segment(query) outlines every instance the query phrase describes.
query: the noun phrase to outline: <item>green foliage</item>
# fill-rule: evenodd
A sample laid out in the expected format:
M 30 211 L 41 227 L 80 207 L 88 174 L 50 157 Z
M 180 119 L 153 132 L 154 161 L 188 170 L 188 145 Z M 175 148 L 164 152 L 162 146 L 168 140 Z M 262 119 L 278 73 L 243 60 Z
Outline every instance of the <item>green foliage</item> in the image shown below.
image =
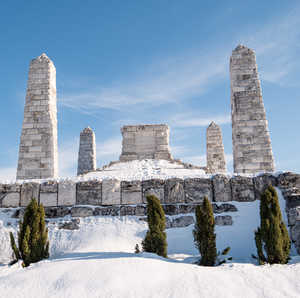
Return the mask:
M 164 211 L 162 207 L 158 198 L 153 195 L 147 195 L 147 218 L 149 229 L 146 234 L 145 238 L 142 242 L 143 251 L 148 252 L 156 253 L 160 256 L 167 257 L 167 245 L 165 229 L 165 216 Z
M 215 223 L 212 206 L 209 200 L 205 196 L 204 201 L 202 206 L 197 206 L 195 211 L 196 219 L 195 227 L 193 231 L 194 241 L 195 245 L 198 249 L 201 255 L 200 265 L 207 266 L 214 266 L 216 262 L 217 255 L 216 244 L 216 235 L 214 231 Z
M 287 229 L 283 221 L 276 190 L 270 185 L 261 196 L 260 209 L 260 214 L 261 224 L 255 232 L 255 242 L 256 244 L 259 264 L 269 263 L 270 264 L 283 264 L 288 263 L 291 244 Z
M 23 221 L 20 221 L 19 227 L 18 238 L 18 249 L 17 247 L 12 232 L 10 235 L 11 241 L 11 245 L 17 260 L 22 259 L 25 266 L 29 266 L 31 262 L 32 263 L 37 262 L 41 260 L 49 257 L 49 251 L 48 230 L 45 224 L 45 214 L 43 205 L 39 205 L 35 199 L 32 199 L 28 206 L 26 207 L 23 219 Z

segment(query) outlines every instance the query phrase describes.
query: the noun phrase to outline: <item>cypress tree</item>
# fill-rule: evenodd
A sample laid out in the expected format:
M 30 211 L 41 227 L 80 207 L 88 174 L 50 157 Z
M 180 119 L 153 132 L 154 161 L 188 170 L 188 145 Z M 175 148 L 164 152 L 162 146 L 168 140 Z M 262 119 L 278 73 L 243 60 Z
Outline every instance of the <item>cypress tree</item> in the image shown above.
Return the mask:
M 24 266 L 28 266 L 32 263 L 37 262 L 45 258 L 49 258 L 49 251 L 48 230 L 45 224 L 45 213 L 43 205 L 39 205 L 35 199 L 32 199 L 28 206 L 26 207 L 23 219 L 23 221 L 20 221 L 19 227 L 18 238 L 18 249 L 17 247 L 12 233 L 10 233 L 11 243 L 12 248 L 14 252 L 16 259 L 23 259 Z
M 255 241 L 257 249 L 258 259 L 260 264 L 266 263 L 273 264 L 285 264 L 288 262 L 291 244 L 291 243 L 287 229 L 283 221 L 276 190 L 270 185 L 263 193 L 261 196 L 260 207 L 260 216 L 261 224 L 259 228 L 255 231 Z
M 167 257 L 167 245 L 165 229 L 165 216 L 164 211 L 162 207 L 158 198 L 153 195 L 147 195 L 147 218 L 149 229 L 146 234 L 145 238 L 142 242 L 143 251 L 155 253 L 163 257 Z
M 194 241 L 195 245 L 198 249 L 201 255 L 201 259 L 199 264 L 205 266 L 214 266 L 216 262 L 217 257 L 216 240 L 216 235 L 214 231 L 215 223 L 212 206 L 210 202 L 206 196 L 202 206 L 197 206 L 195 211 L 196 219 L 195 227 L 193 231 Z

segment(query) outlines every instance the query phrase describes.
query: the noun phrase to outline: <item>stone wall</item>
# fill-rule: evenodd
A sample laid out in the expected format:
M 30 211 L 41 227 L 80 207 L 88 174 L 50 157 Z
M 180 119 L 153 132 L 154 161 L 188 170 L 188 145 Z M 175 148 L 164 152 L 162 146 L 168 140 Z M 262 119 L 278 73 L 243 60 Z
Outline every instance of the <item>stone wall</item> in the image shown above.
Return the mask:
M 162 124 L 158 125 L 148 125 L 126 126 L 122 127 L 121 132 L 123 137 L 122 144 L 122 152 L 120 157 L 120 161 L 126 161 L 148 159 L 164 159 L 168 160 L 172 159 L 169 146 L 169 126 Z
M 142 181 L 96 180 L 75 182 L 68 180 L 59 182 L 55 181 L 48 181 L 40 183 L 34 182 L 7 184 L 0 184 L 0 207 L 5 208 L 17 207 L 15 216 L 19 218 L 32 197 L 38 199 L 45 207 L 46 217 L 62 217 L 68 215 L 75 217 L 80 217 L 96 215 L 108 215 L 112 216 L 133 215 L 140 216 L 142 220 L 146 220 L 146 195 L 155 194 L 160 200 L 167 216 L 167 227 L 178 227 L 190 225 L 194 222 L 193 213 L 197 205 L 202 203 L 205 195 L 212 201 L 217 225 L 234 225 L 232 217 L 227 212 L 239 212 L 234 202 L 252 202 L 259 199 L 261 194 L 268 185 L 272 185 L 281 189 L 286 203 L 285 210 L 281 210 L 287 215 L 291 238 L 300 254 L 300 175 L 288 172 L 281 174 L 277 177 L 270 174 L 265 174 L 255 177 L 235 176 L 231 177 L 220 174 L 215 175 L 210 178 L 195 178 L 181 179 L 175 178 L 164 180 L 155 179 Z
M 231 96 L 232 126 L 234 173 L 247 173 L 274 172 L 274 163 L 270 137 L 262 96 L 261 86 L 259 78 L 255 55 L 254 51 L 244 46 L 239 45 L 232 53 L 230 60 Z
M 17 172 L 17 179 L 29 179 L 52 178 L 56 178 L 58 173 L 57 148 L 57 118 L 56 95 L 56 70 L 52 61 L 44 54 L 31 61 L 29 71 L 23 123 L 19 149 L 19 156 Z

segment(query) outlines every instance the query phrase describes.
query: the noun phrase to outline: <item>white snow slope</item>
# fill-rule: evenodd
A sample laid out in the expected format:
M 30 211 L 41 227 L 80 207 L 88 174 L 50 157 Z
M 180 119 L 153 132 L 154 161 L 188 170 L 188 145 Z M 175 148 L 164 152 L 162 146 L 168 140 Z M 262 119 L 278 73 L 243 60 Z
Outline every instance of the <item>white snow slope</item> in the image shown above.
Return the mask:
M 194 247 L 192 235 L 193 226 L 167 230 L 169 259 L 165 259 L 149 253 L 133 254 L 135 243 L 140 243 L 146 233 L 147 225 L 136 217 L 90 217 L 81 219 L 80 230 L 71 231 L 65 230 L 59 230 L 57 221 L 51 220 L 49 224 L 49 236 L 51 243 L 51 258 L 24 269 L 19 263 L 12 266 L 0 265 L 0 297 L 42 298 L 47 297 L 99 297 L 103 298 L 110 297 L 153 297 L 157 298 L 212 297 L 244 297 L 300 297 L 300 257 L 293 257 L 292 264 L 286 265 L 260 266 L 250 263 L 249 255 L 254 251 L 253 231 L 257 224 L 257 217 L 253 214 L 258 205 L 251 210 L 245 208 L 249 213 L 246 221 L 245 212 L 241 211 L 241 216 L 236 215 L 234 219 L 236 227 L 217 227 L 218 248 L 222 249 L 229 244 L 232 248 L 233 263 L 226 264 L 218 267 L 201 267 L 192 263 L 198 259 L 197 251 Z M 11 252 L 8 243 L 8 231 L 15 231 L 15 220 L 10 219 L 10 212 L 6 213 L 0 212 L 0 257 L 2 261 L 8 258 Z

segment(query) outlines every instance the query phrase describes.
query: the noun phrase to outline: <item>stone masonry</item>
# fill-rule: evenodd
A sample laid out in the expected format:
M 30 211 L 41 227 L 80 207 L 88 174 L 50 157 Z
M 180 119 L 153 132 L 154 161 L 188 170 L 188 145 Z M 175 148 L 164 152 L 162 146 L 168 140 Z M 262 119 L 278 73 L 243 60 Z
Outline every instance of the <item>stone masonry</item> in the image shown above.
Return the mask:
M 86 127 L 80 134 L 80 141 L 78 159 L 78 164 L 77 175 L 80 175 L 87 172 L 96 170 L 96 150 L 95 135 L 93 131 L 90 127 Z
M 207 171 L 210 173 L 225 173 L 226 171 L 226 166 L 224 148 L 223 144 L 221 128 L 214 122 L 210 122 L 212 123 L 208 126 L 206 136 L 207 140 L 207 148 L 206 152 L 207 158 Z
M 44 54 L 31 61 L 30 65 L 27 89 L 23 124 L 19 150 L 19 156 L 17 172 L 17 179 L 28 179 L 51 178 L 57 177 L 58 172 L 57 151 L 57 115 L 56 100 L 56 70 L 52 61 Z
M 253 50 L 241 45 L 239 45 L 232 53 L 230 60 L 231 94 L 232 124 L 233 155 L 234 163 L 234 173 L 241 173 L 274 172 L 274 162 L 270 138 L 262 96 L 261 88 L 256 61 L 255 53 Z
M 148 125 L 126 126 L 122 127 L 121 132 L 123 137 L 122 146 L 122 152 L 120 157 L 120 161 L 126 161 L 148 159 L 164 159 L 168 160 L 172 159 L 169 146 L 169 126 L 162 124 L 158 125 Z

